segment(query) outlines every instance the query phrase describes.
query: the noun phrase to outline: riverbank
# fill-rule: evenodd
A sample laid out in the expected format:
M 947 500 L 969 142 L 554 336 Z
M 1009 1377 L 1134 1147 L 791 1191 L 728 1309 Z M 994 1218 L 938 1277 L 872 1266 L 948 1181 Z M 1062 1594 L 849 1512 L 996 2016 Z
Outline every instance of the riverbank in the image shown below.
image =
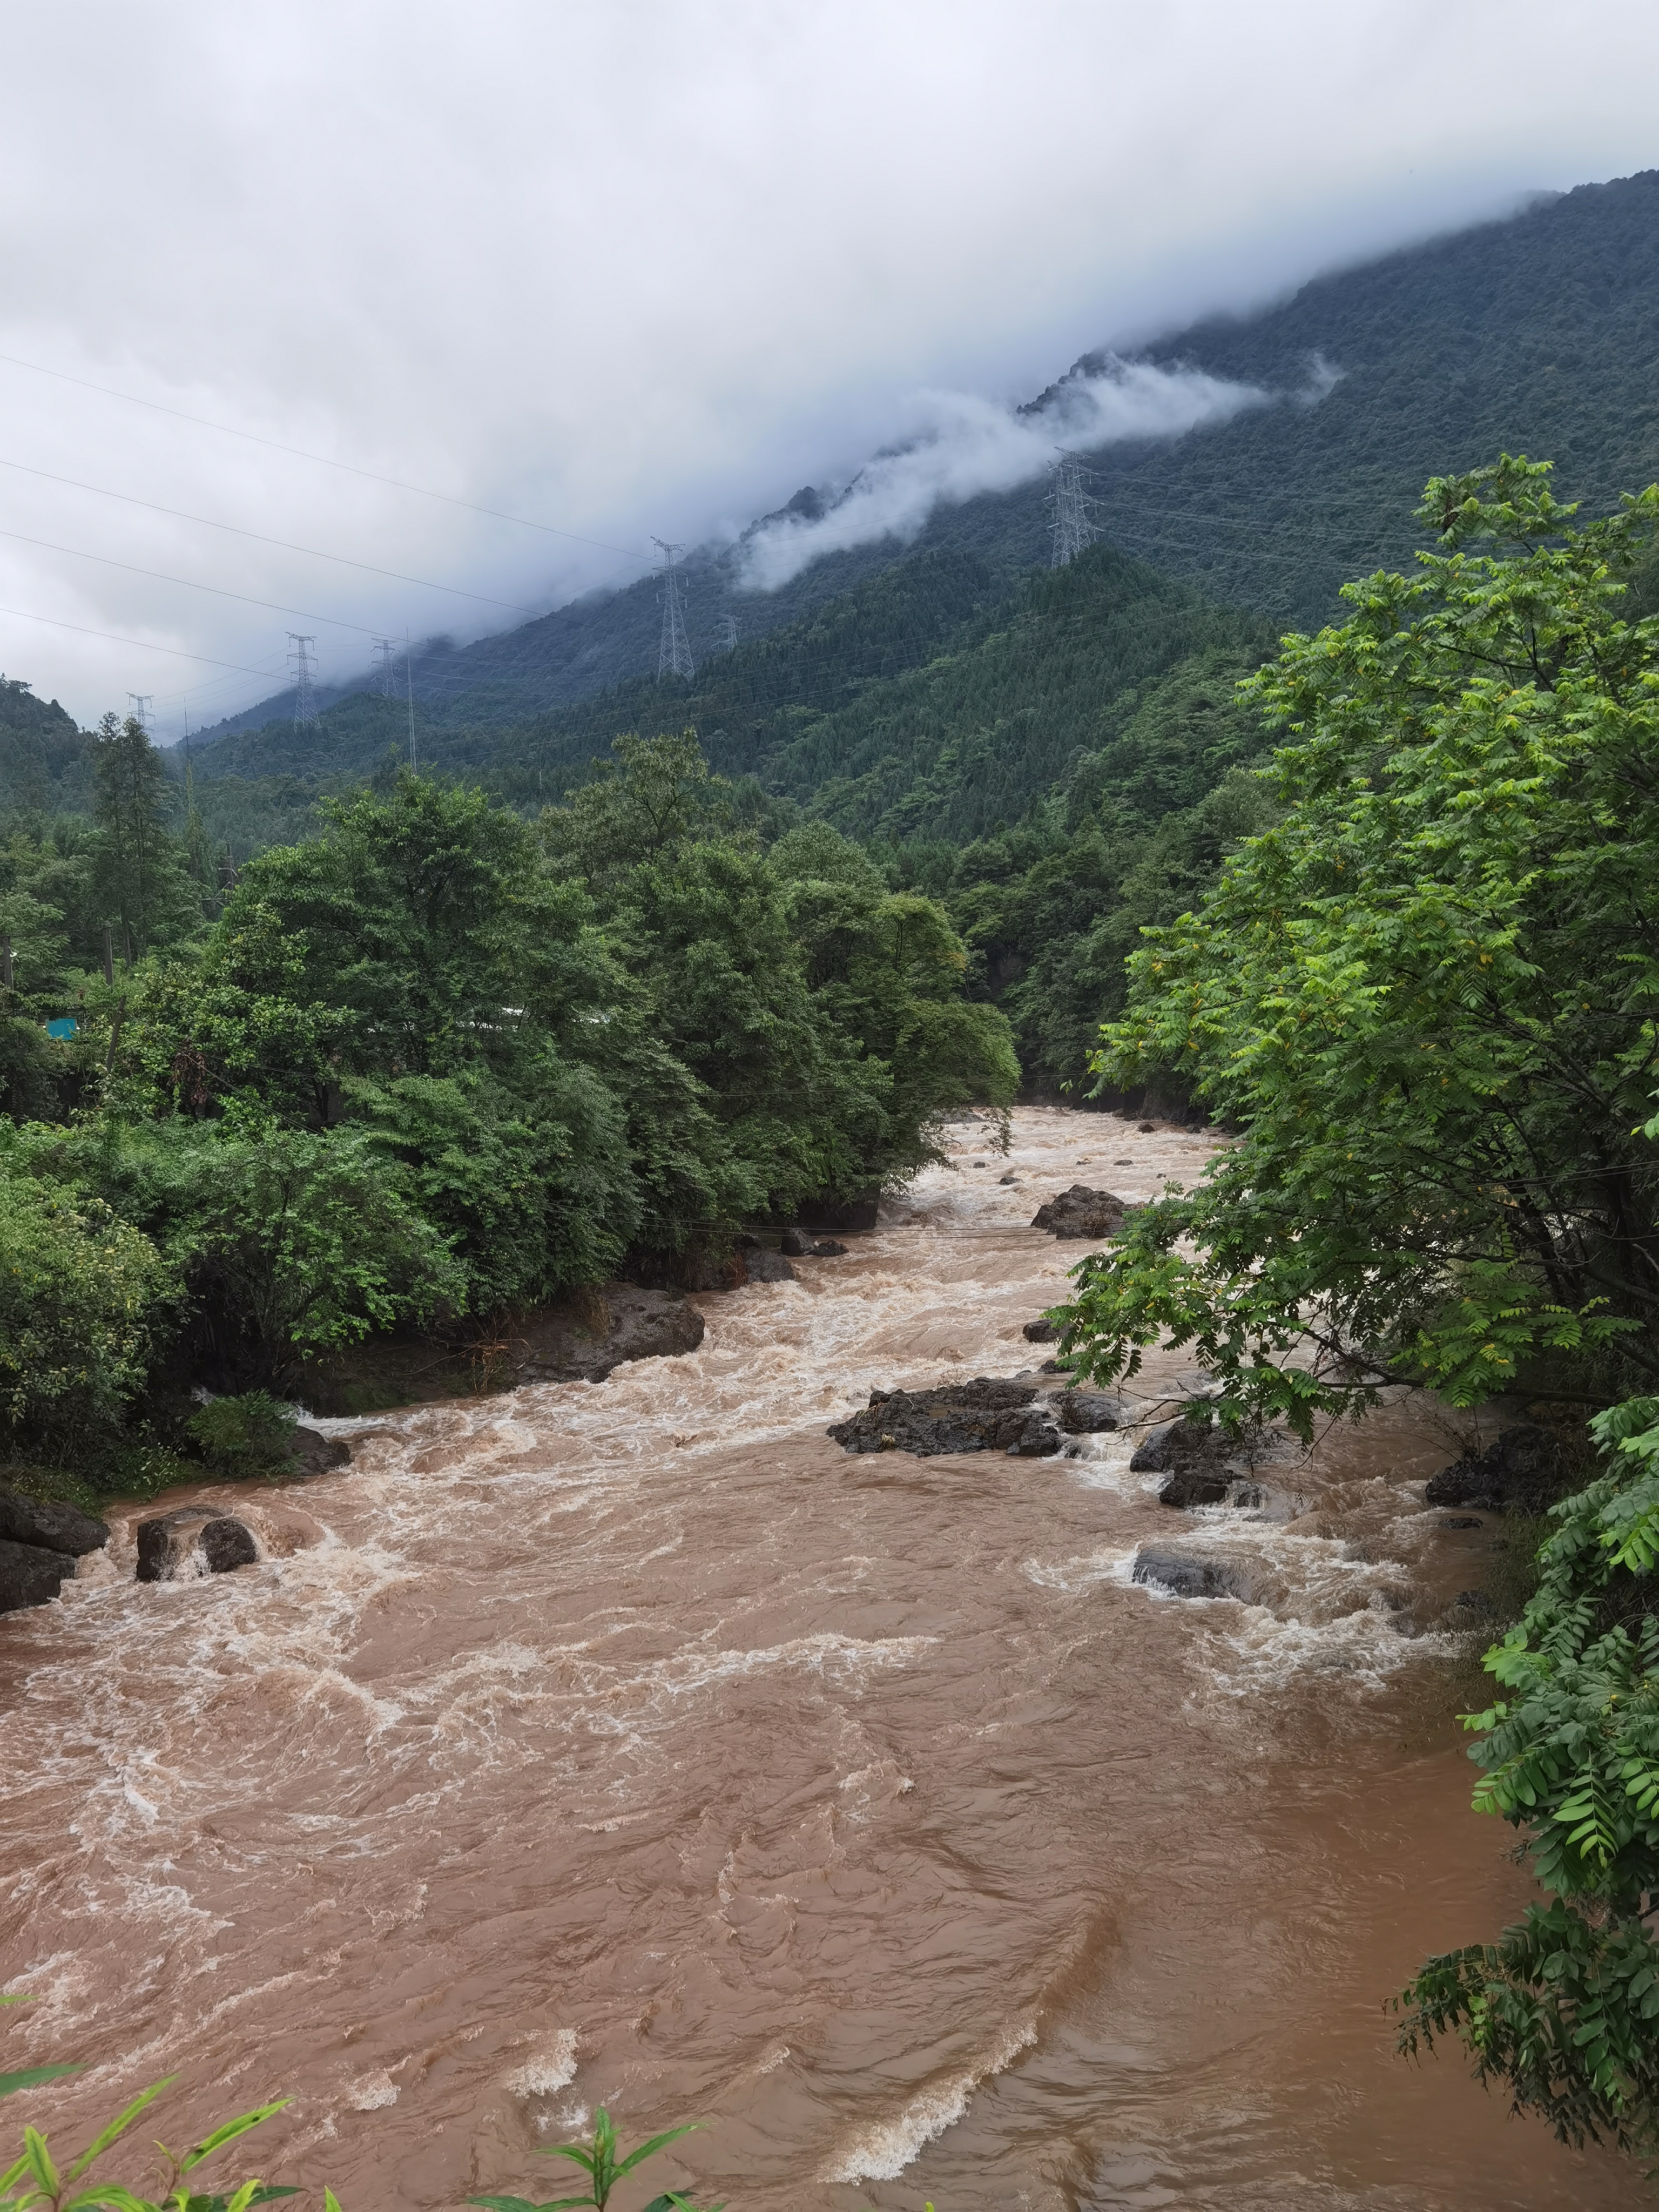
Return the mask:
M 1483 1529 L 1447 1530 L 1420 1491 L 1461 1441 L 1425 1409 L 1398 1407 L 1261 1468 L 1267 1506 L 1172 1513 L 1110 1433 L 1079 1440 L 1079 1457 L 846 1455 L 823 1432 L 880 1388 L 1015 1371 L 1034 1358 L 1023 1336 L 1081 1251 L 1028 1227 L 1038 1202 L 1079 1180 L 1134 1200 L 1202 1164 L 1201 1134 L 1022 1108 L 1006 1160 L 963 1124 L 956 1156 L 847 1256 L 698 1303 L 708 1332 L 696 1352 L 572 1382 L 323 1425 L 360 1442 L 352 1468 L 269 1498 L 282 1522 L 260 1565 L 204 1582 L 137 1588 L 119 1577 L 131 1528 L 116 1514 L 114 1557 L 51 1607 L 3 1624 L 6 1984 L 40 1994 L 17 2043 L 94 2063 L 58 2100 L 72 2118 L 178 2068 L 190 2118 L 293 2091 L 266 2161 L 368 2212 L 524 2186 L 532 2151 L 605 2100 L 630 2133 L 703 2117 L 676 2171 L 742 2207 L 1109 2204 L 1434 2212 L 1627 2204 L 1629 2170 L 1567 2154 L 1472 2086 L 1455 2057 L 1413 2069 L 1395 2060 L 1383 2003 L 1425 1953 L 1498 1926 L 1527 1893 L 1502 1826 L 1467 1812 L 1470 1770 L 1455 1744 L 1425 1735 L 1420 1686 L 1456 1649 L 1439 1620 L 1478 1575 Z M 1250 1577 L 1251 1603 L 1181 1601 L 1129 1579 L 1151 1541 L 1224 1556 Z M 1188 1386 L 1181 1358 L 1163 1354 L 1134 1388 L 1148 1401 Z

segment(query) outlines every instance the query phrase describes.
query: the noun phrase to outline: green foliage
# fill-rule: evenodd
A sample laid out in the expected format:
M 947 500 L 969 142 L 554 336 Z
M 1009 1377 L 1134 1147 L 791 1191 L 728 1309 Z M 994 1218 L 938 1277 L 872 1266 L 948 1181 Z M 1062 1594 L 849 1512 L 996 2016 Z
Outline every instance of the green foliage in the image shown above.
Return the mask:
M 1191 1194 L 1170 1189 L 1081 1271 L 1071 1340 L 1091 1375 L 1133 1373 L 1148 1341 L 1188 1343 L 1224 1387 L 1224 1419 L 1281 1413 L 1304 1436 L 1317 1407 L 1358 1411 L 1388 1382 L 1424 1382 L 1464 1406 L 1569 1361 L 1607 1378 L 1659 1372 L 1659 1162 L 1641 1128 L 1659 1070 L 1659 622 L 1626 619 L 1622 583 L 1653 544 L 1659 489 L 1580 530 L 1547 490 L 1545 468 L 1505 458 L 1494 468 L 1431 483 L 1421 510 L 1444 544 L 1414 581 L 1383 574 L 1347 588 L 1352 618 L 1313 639 L 1297 638 L 1247 689 L 1286 739 L 1269 772 L 1283 818 L 1243 844 L 1206 900 L 1133 956 L 1131 1000 L 1097 1066 L 1120 1085 L 1170 1070 L 1243 1131 Z
M 536 2154 L 568 2160 L 579 2166 L 587 2177 L 588 2187 L 584 2196 L 557 2198 L 538 2204 L 524 2197 L 494 2195 L 470 2197 L 467 2203 L 494 2209 L 494 2212 L 581 2212 L 581 2207 L 604 2212 L 616 2185 L 645 2160 L 693 2130 L 699 2124 L 673 2129 L 655 2136 L 626 2154 L 620 2154 L 614 2125 L 604 2106 L 597 2112 L 591 2143 L 551 2146 Z M 669 2191 L 653 2197 L 645 2212 L 699 2212 L 683 2194 Z M 706 2212 L 723 2212 L 723 2206 L 714 2206 Z
M 276 1475 L 290 1463 L 295 1418 L 291 1407 L 261 1391 L 216 1397 L 190 1417 L 185 1425 L 186 1433 L 201 1452 L 211 1473 L 226 1480 Z
M 1540 2113 L 1564 2140 L 1608 2139 L 1627 2151 L 1659 2154 L 1659 1954 L 1646 1920 L 1659 1881 L 1659 1630 L 1650 1577 L 1659 1551 L 1659 1400 L 1631 1400 L 1595 1418 L 1591 1428 L 1610 1461 L 1609 1472 L 1552 1510 L 1556 1527 L 1539 1551 L 1540 1582 L 1518 1624 L 1486 1654 L 1485 1666 L 1507 1695 L 1465 1722 L 1481 1738 L 1470 1754 L 1482 1769 L 1474 1802 L 1522 1831 L 1536 1877 L 1551 1895 L 1492 1945 L 1474 1946 L 1429 1960 L 1406 1993 L 1402 2047 L 1411 2051 L 1455 2033 L 1473 2054 L 1480 2079 L 1505 2081 L 1518 2109 Z
M 176 2153 L 158 2143 L 164 2179 L 155 2197 L 112 2181 L 85 2179 L 170 2084 L 173 2076 L 144 2090 L 64 2166 L 53 2157 L 46 2133 L 25 2125 L 21 2155 L 0 2176 L 0 2212 L 248 2212 L 248 2208 L 298 2194 L 294 2189 L 249 2178 L 227 2194 L 191 2186 L 191 2177 L 215 2155 L 287 2106 L 287 2099 L 264 2106 L 219 2125 L 187 2149 Z M 80 2070 L 61 2063 L 0 2075 L 0 2098 Z M 29 2002 L 16 1993 L 0 1994 L 0 2005 Z M 325 2212 L 340 2212 L 332 2192 L 325 2191 Z
M 43 1186 L 30 1175 L 0 1123 L 0 1449 L 21 1449 L 31 1443 L 53 1452 L 75 1434 L 101 1433 L 118 1419 L 124 1402 L 141 1382 L 157 1334 L 160 1310 L 176 1286 L 173 1273 L 153 1243 L 100 1200 Z
M 94 744 L 94 815 L 96 826 L 93 890 L 103 921 L 112 926 L 117 948 L 125 950 L 129 963 L 155 943 L 185 934 L 200 917 L 199 896 L 190 881 L 184 853 L 168 830 L 172 793 L 162 763 L 140 721 L 130 716 L 121 723 L 112 713 L 104 716 Z

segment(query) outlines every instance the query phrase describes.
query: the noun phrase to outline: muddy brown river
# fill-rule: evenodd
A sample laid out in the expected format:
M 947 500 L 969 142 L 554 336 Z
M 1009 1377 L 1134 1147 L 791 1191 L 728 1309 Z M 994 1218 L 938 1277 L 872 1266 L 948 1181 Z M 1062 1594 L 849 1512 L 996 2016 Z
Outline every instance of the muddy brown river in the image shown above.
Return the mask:
M 1431 1414 L 1397 1409 L 1263 1468 L 1268 1506 L 1171 1513 L 1109 1434 L 1062 1458 L 847 1456 L 823 1432 L 876 1386 L 1015 1372 L 1039 1358 L 1020 1336 L 1082 1251 L 1026 1227 L 1038 1201 L 1077 1179 L 1139 1197 L 1201 1165 L 1200 1137 L 1036 1108 L 1018 1112 L 1008 1160 L 974 1127 L 846 1259 L 798 1262 L 800 1280 L 706 1299 L 702 1349 L 583 1382 L 379 1417 L 349 1471 L 260 1496 L 206 1489 L 256 1520 L 266 1557 L 234 1576 L 138 1587 L 128 1516 L 58 1605 L 0 1621 L 4 1790 L 3 1984 L 40 2001 L 3 2023 L 7 2064 L 72 2057 L 89 2070 L 26 2102 L 67 2135 L 165 2073 L 181 2076 L 156 2118 L 167 2139 L 276 2094 L 295 2100 L 263 2141 L 261 2172 L 339 2192 L 347 2212 L 452 2206 L 476 2190 L 562 2194 L 568 2170 L 531 2157 L 608 2105 L 628 2138 L 689 2118 L 707 2125 L 618 2193 L 619 2212 L 672 2185 L 750 2208 L 1296 2208 L 1296 2212 L 1601 2212 L 1639 2195 L 1630 2167 L 1567 2152 L 1471 2083 L 1459 2054 L 1401 2063 L 1382 2005 L 1425 1953 L 1494 1931 L 1528 1894 L 1507 1830 L 1467 1810 L 1471 1770 L 1425 1695 L 1451 1647 L 1435 1621 L 1478 1574 L 1486 1532 L 1447 1533 L 1419 1490 L 1455 1442 Z M 1129 1583 L 1136 1546 L 1156 1539 L 1234 1562 L 1256 1601 L 1181 1601 Z M 1167 1355 L 1133 1387 L 1147 1402 L 1192 1379 Z

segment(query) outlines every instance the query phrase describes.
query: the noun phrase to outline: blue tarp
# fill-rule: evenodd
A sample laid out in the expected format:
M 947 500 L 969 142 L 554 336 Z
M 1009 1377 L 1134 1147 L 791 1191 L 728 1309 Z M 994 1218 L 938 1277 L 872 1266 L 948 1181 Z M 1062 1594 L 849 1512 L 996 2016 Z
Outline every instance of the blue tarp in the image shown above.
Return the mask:
M 73 1038 L 76 1032 L 77 1023 L 76 1017 L 64 1017 L 49 1020 L 46 1025 L 46 1035 L 55 1039 L 64 1041 Z

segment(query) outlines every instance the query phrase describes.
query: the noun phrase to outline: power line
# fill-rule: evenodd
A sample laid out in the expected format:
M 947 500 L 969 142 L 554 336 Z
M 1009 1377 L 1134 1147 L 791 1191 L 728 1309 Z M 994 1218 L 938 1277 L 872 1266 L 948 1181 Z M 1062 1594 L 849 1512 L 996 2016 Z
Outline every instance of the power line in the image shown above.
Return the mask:
M 684 623 L 680 568 L 685 547 L 653 538 L 659 550 L 658 574 L 660 580 L 663 616 L 658 677 L 669 672 L 690 679 L 696 672 Z
M 24 611 L 0 606 L 0 615 L 61 628 L 73 632 L 146 650 L 160 652 L 199 663 L 257 676 L 266 681 L 272 680 L 272 671 L 227 662 L 216 659 L 81 625 Z
M 0 456 L 0 465 L 40 478 L 160 513 L 171 518 L 247 538 L 251 540 L 414 585 L 532 617 L 536 616 L 536 609 L 397 572 L 388 571 L 372 564 L 282 540 L 210 518 L 203 518 L 149 501 L 61 476 Z
M 289 445 L 86 380 L 15 356 L 0 355 L 0 362 L 62 381 L 243 441 L 480 514 L 614 553 L 643 568 L 652 566 L 651 560 L 631 549 L 624 549 L 528 518 L 495 509 Z
M 73 557 L 90 561 L 179 586 L 210 593 L 260 608 L 316 619 L 372 637 L 377 634 L 368 627 L 310 611 L 299 609 L 191 580 L 181 579 L 133 563 L 43 540 L 18 532 L 0 529 L 0 537 Z
M 316 734 L 319 725 L 311 654 L 315 644 L 314 636 L 289 632 L 289 665 L 295 679 L 295 696 L 292 725 L 296 734 Z

